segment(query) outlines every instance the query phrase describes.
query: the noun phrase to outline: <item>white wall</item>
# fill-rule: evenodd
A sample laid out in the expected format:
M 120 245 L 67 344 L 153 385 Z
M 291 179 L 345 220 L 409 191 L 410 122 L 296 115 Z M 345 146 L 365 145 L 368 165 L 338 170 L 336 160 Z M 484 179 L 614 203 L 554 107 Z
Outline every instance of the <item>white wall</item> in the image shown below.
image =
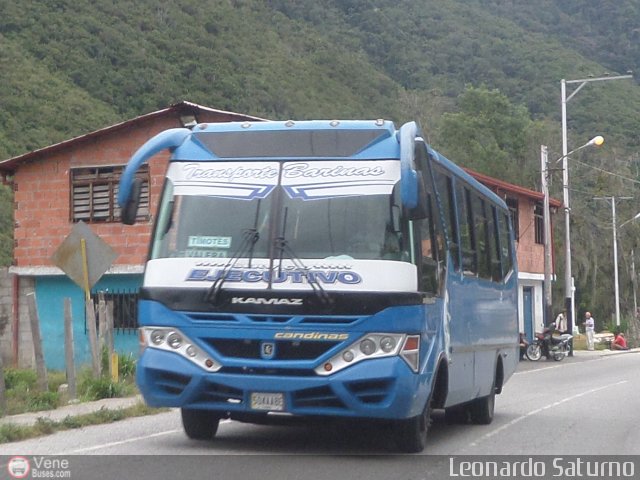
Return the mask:
M 525 332 L 524 321 L 524 314 L 523 291 L 523 287 L 533 287 L 533 312 L 534 332 L 541 332 L 544 327 L 544 302 L 543 291 L 544 275 L 538 274 L 532 274 L 524 272 L 519 272 L 518 279 L 518 288 L 519 332 Z

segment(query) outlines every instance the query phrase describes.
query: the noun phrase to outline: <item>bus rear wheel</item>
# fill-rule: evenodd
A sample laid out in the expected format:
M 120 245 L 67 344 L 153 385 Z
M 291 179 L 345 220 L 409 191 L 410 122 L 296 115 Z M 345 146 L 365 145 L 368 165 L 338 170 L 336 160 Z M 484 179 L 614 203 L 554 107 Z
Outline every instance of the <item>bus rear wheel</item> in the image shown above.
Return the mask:
M 186 434 L 190 439 L 199 440 L 210 440 L 214 438 L 217 432 L 221 416 L 219 413 L 207 410 L 181 408 L 181 415 L 183 428 Z
M 488 425 L 493 421 L 495 404 L 495 387 L 492 385 L 491 393 L 487 396 L 476 399 L 469 404 L 469 411 L 472 423 L 484 425 Z
M 428 431 L 431 421 L 431 400 L 429 399 L 422 414 L 406 419 L 400 420 L 396 425 L 396 443 L 398 450 L 404 453 L 419 453 L 423 451 L 426 445 Z

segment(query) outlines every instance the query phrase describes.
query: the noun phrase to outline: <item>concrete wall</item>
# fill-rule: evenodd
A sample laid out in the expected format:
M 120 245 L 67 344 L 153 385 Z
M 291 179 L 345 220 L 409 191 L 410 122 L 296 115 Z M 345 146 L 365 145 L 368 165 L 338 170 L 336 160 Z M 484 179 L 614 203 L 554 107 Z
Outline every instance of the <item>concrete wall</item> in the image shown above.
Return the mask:
M 66 276 L 20 277 L 10 273 L 6 269 L 0 269 L 0 351 L 4 366 L 17 366 L 21 368 L 35 368 L 35 360 L 27 296 L 35 293 L 45 362 L 49 370 L 65 370 L 64 346 L 64 298 L 71 298 L 74 336 L 74 360 L 77 367 L 89 366 L 91 362 L 90 348 L 85 327 L 84 292 Z M 141 275 L 105 275 L 91 291 L 108 290 L 137 289 L 141 282 Z M 117 352 L 136 355 L 138 350 L 137 332 L 133 331 L 116 332 L 115 345 Z M 14 340 L 14 311 L 19 317 L 17 352 L 16 363 L 16 344 Z M 14 289 L 14 282 L 17 278 L 18 290 L 17 312 L 13 309 Z
M 27 368 L 35 366 L 35 362 L 30 322 L 28 311 L 27 294 L 33 293 L 35 284 L 33 279 L 28 277 L 20 278 L 10 273 L 7 268 L 0 268 L 0 352 L 5 367 L 17 365 Z M 18 341 L 14 343 L 14 317 L 17 313 L 18 317 Z M 23 293 L 17 297 L 18 301 L 14 308 L 14 283 Z M 15 358 L 16 351 L 18 356 Z

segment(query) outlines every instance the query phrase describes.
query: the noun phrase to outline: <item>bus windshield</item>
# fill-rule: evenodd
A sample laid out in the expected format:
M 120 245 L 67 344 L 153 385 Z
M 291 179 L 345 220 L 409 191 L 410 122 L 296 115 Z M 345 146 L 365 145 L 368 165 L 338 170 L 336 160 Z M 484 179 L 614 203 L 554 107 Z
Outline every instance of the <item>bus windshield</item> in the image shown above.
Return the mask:
M 220 179 L 208 182 L 208 188 L 202 189 L 205 182 L 187 183 L 169 174 L 163 193 L 150 258 L 184 257 L 268 259 L 271 255 L 277 259 L 294 255 L 300 259 L 356 259 L 410 261 L 408 238 L 406 221 L 402 220 L 397 180 L 381 187 L 379 181 L 368 184 L 349 178 L 350 186 L 339 182 L 340 175 L 332 177 L 330 183 L 310 182 L 307 176 L 303 183 L 287 181 L 286 174 L 262 189 L 253 188 L 250 194 L 241 193 L 229 194 L 229 184 L 220 187 Z M 274 246 L 286 246 L 284 253 Z

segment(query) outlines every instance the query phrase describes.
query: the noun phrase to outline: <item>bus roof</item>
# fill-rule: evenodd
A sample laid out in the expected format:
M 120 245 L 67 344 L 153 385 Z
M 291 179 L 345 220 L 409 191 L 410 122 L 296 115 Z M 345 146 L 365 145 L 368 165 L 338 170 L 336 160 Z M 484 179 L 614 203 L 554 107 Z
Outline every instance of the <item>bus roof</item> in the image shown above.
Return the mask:
M 185 160 L 214 161 L 220 159 L 245 159 L 272 157 L 282 159 L 292 158 L 299 159 L 335 159 L 339 158 L 368 159 L 397 158 L 399 145 L 395 127 L 392 122 L 383 120 L 332 120 L 292 121 L 271 122 L 240 122 L 208 123 L 196 125 L 188 139 L 176 149 L 173 156 L 173 160 Z

